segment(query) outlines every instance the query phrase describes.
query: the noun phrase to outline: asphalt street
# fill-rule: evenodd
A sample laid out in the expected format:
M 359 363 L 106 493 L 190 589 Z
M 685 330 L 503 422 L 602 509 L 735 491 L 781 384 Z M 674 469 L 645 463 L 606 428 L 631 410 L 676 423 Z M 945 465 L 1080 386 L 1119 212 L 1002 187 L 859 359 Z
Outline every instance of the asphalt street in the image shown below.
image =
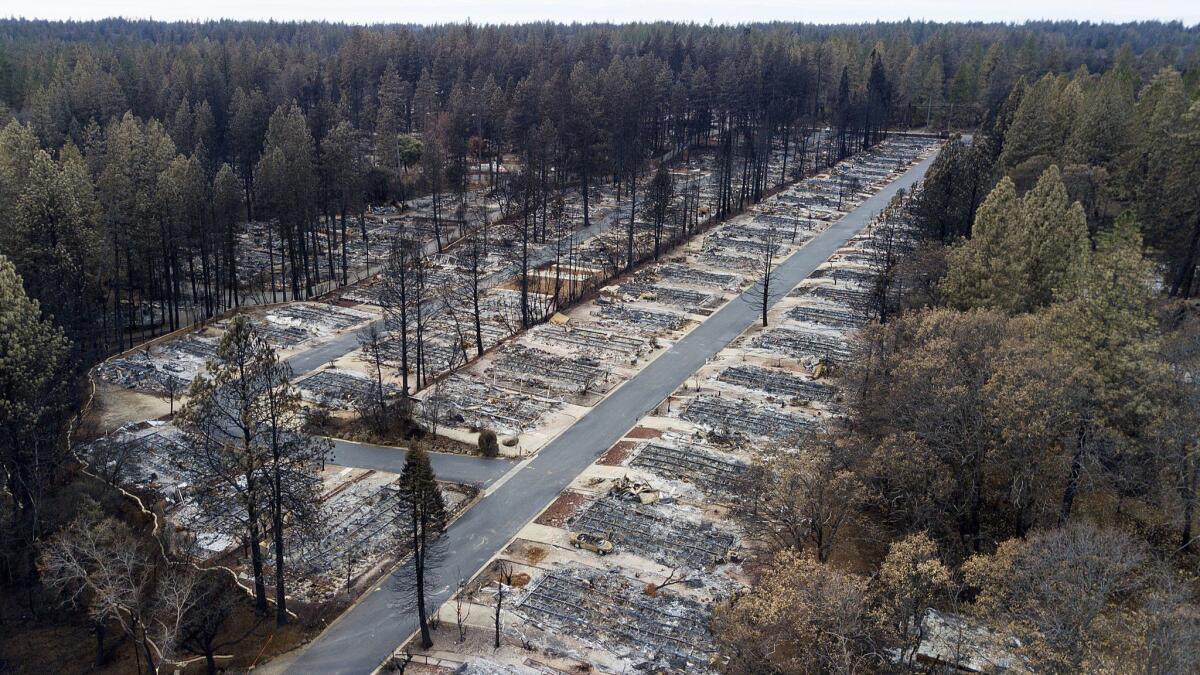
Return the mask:
M 534 518 L 580 473 L 703 364 L 759 318 L 755 303 L 735 299 L 716 312 L 542 449 L 533 459 L 508 475 L 490 493 L 454 523 L 443 537 L 448 571 L 431 588 L 430 605 L 436 607 L 451 597 L 459 573 L 467 578 L 490 561 L 524 525 Z M 370 673 L 415 630 L 415 616 L 394 578 L 409 571 L 403 565 L 374 588 L 306 648 L 287 670 L 291 673 Z M 921 162 L 809 242 L 776 269 L 772 304 L 803 280 L 877 214 L 897 191 L 919 181 L 933 161 L 932 157 Z M 750 297 L 759 291 L 752 287 L 745 292 Z

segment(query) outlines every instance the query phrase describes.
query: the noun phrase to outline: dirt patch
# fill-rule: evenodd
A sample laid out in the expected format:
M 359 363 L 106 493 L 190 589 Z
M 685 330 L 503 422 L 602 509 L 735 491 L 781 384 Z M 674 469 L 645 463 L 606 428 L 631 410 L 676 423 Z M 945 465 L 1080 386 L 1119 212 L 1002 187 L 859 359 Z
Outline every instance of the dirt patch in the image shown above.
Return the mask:
M 661 438 L 663 432 L 661 430 L 640 426 L 631 430 L 626 436 L 626 438 L 645 439 Z
M 535 523 L 546 526 L 563 528 L 569 519 L 575 515 L 579 508 L 587 501 L 588 497 L 580 493 L 567 491 L 560 495 L 537 519 Z
M 89 422 L 94 425 L 95 431 L 99 434 L 108 433 L 129 422 L 157 419 L 170 413 L 171 405 L 167 399 L 102 382 L 97 382 L 96 397 L 92 408 L 89 413 Z M 181 402 L 177 397 L 175 404 L 175 410 L 179 409 Z
M 529 547 L 525 554 L 529 564 L 537 566 L 542 560 L 544 560 L 548 553 L 547 549 L 541 546 L 535 546 L 537 545 Z
M 517 586 L 518 577 L 523 577 L 522 585 L 528 584 L 532 577 L 527 573 L 516 571 L 513 563 L 503 559 L 497 559 L 490 564 L 487 569 L 478 575 L 469 587 L 472 593 L 501 581 L 510 586 Z
M 597 462 L 597 464 L 609 466 L 620 466 L 638 444 L 632 441 L 619 441 L 603 454 Z
M 310 419 L 309 431 L 316 434 L 358 442 L 392 447 L 407 448 L 419 447 L 427 452 L 436 452 L 479 456 L 477 445 L 438 435 L 432 435 L 414 422 L 392 424 L 388 429 L 381 431 L 373 428 L 355 415 L 351 417 L 330 416 L 326 419 L 315 423 Z

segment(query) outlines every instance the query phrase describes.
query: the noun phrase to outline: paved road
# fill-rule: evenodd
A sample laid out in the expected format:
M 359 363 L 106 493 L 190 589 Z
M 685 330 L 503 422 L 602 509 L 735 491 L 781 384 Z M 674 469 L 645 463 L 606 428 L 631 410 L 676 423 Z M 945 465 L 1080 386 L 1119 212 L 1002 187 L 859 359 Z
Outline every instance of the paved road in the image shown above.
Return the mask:
M 754 303 L 732 300 L 545 447 L 529 463 L 492 489 L 492 493 L 464 514 L 444 535 L 448 564 L 467 577 L 485 565 L 525 525 L 550 503 L 572 480 L 696 370 L 759 318 Z M 415 628 L 415 615 L 396 588 L 395 576 L 408 570 L 401 567 L 324 632 L 294 662 L 287 672 L 322 674 L 347 673 L 370 674 Z M 877 214 L 898 190 L 919 181 L 933 160 L 929 157 L 812 240 L 777 268 L 772 304 L 812 272 Z M 435 584 L 429 598 L 431 606 L 439 606 L 451 596 L 455 580 L 446 578 Z
M 470 484 L 483 489 L 510 470 L 517 462 L 509 459 L 489 459 L 481 457 L 446 453 L 429 453 L 433 470 L 438 478 L 449 481 Z M 334 447 L 333 457 L 329 463 L 337 465 L 399 473 L 403 470 L 406 454 L 405 449 L 359 443 L 338 439 L 331 439 Z

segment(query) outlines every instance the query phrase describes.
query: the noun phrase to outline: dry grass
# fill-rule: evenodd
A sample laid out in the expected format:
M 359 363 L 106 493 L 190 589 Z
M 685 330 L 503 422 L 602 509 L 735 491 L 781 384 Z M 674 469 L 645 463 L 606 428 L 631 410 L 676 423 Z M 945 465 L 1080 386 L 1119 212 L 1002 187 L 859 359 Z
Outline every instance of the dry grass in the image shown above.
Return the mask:
M 544 560 L 548 554 L 547 549 L 541 546 L 535 546 L 530 547 L 526 552 L 526 558 L 529 564 L 536 566 Z

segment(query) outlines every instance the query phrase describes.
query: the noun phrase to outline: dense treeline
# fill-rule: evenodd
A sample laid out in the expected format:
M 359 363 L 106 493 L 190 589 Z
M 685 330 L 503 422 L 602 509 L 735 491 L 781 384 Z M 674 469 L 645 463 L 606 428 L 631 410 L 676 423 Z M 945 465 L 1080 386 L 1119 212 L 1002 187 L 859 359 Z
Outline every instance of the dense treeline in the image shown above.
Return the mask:
M 1200 116 L 1193 72 L 1164 68 L 1145 80 L 1138 78 L 1125 58 L 1100 75 L 1081 69 L 1069 74 L 1047 74 L 1035 80 L 1019 80 L 973 144 L 953 144 L 932 169 L 927 188 L 915 207 L 925 237 L 946 244 L 971 233 L 972 218 L 990 189 L 1005 174 L 1019 193 L 1031 188 L 1048 167 L 1056 166 L 1072 201 L 1079 202 L 1090 236 L 1112 225 L 1123 211 L 1132 211 L 1141 224 L 1149 251 L 1159 260 L 1163 289 L 1171 296 L 1187 299 L 1196 294 L 1196 270 L 1200 257 L 1200 197 L 1193 180 L 1200 158 Z
M 590 187 L 610 180 L 637 200 L 647 161 L 700 142 L 720 152 L 719 217 L 737 209 L 763 192 L 769 148 L 801 139 L 804 128 L 831 125 L 840 155 L 872 142 L 889 126 L 970 126 L 1002 102 L 1015 81 L 1037 81 L 1044 73 L 1103 72 L 1123 57 L 1125 78 L 1136 86 L 1167 66 L 1188 73 L 1179 87 L 1192 87 L 1196 31 L 1176 24 L 1032 24 L 1021 26 L 912 23 L 822 27 L 782 24 L 737 28 L 672 24 L 403 27 L 241 23 L 171 24 L 114 20 L 77 24 L 10 20 L 0 23 L 0 117 L 15 117 L 0 140 L 0 208 L 8 215 L 0 240 L 35 298 L 64 326 L 84 363 L 136 341 L 135 326 L 173 328 L 237 305 L 249 280 L 238 278 L 238 236 L 246 220 L 265 221 L 271 278 L 254 282 L 294 298 L 307 296 L 324 282 L 345 281 L 347 228 L 367 207 L 430 192 L 447 214 L 460 207 L 469 188 L 505 188 L 535 232 L 544 232 L 553 193 L 580 190 L 587 222 Z M 495 182 L 502 160 L 522 167 L 504 186 Z
M 877 269 L 868 310 L 875 320 L 857 335 L 856 356 L 842 377 L 850 414 L 826 435 L 800 440 L 798 453 L 759 470 L 748 520 L 771 553 L 758 590 L 718 611 L 717 624 L 730 671 L 737 672 L 850 671 L 921 671 L 918 645 L 935 631 L 949 662 L 955 653 L 1046 672 L 1192 672 L 1198 668 L 1193 646 L 1200 637 L 1200 609 L 1195 586 L 1200 468 L 1200 429 L 1196 415 L 1200 318 L 1194 298 L 1198 231 L 1195 174 L 1200 100 L 1179 71 L 1167 67 L 1142 82 L 1125 54 L 1101 75 L 1084 70 L 1018 80 L 969 141 L 955 140 L 944 147 L 917 193 L 897 200 L 876 232 L 879 244 L 906 252 Z M 966 618 L 967 624 L 927 622 L 929 607 Z
M 199 568 L 187 557 L 192 543 L 159 526 L 162 516 L 116 489 L 105 470 L 98 476 L 82 470 L 69 441 L 78 404 L 68 342 L 62 329 L 43 317 L 38 302 L 27 296 L 11 262 L 0 254 L 0 477 L 0 651 L 6 667 L 15 672 L 80 669 L 80 645 L 94 644 L 94 667 L 119 672 L 159 673 L 160 666 L 192 655 L 205 657 L 208 673 L 216 673 L 218 652 L 259 638 L 258 624 L 230 625 L 265 613 L 266 602 L 260 564 L 255 606 L 227 567 Z M 255 480 L 273 484 L 269 499 L 252 500 L 273 523 L 272 551 L 282 548 L 279 524 L 284 517 L 302 519 L 317 501 L 311 492 L 311 459 L 321 457 L 322 441 L 307 438 L 280 446 L 278 433 L 272 433 L 275 452 L 242 459 L 242 464 L 194 450 L 228 473 L 243 467 L 252 488 Z M 250 426 L 265 423 L 276 431 L 298 407 L 286 381 L 290 374 L 260 342 L 253 364 L 242 362 L 241 377 L 254 383 L 245 389 L 267 388 L 270 403 L 242 416 Z M 197 399 L 184 413 L 197 422 L 197 434 L 214 431 L 209 417 L 214 403 Z M 204 509 L 215 520 L 237 520 L 237 495 L 220 494 L 220 508 Z M 235 320 L 235 336 L 221 344 L 229 353 L 257 338 L 244 320 Z M 285 618 L 283 575 L 276 573 L 277 613 Z M 217 371 L 215 381 L 229 383 L 234 375 Z M 211 481 L 217 491 L 238 481 Z M 190 464 L 201 471 L 195 457 Z

